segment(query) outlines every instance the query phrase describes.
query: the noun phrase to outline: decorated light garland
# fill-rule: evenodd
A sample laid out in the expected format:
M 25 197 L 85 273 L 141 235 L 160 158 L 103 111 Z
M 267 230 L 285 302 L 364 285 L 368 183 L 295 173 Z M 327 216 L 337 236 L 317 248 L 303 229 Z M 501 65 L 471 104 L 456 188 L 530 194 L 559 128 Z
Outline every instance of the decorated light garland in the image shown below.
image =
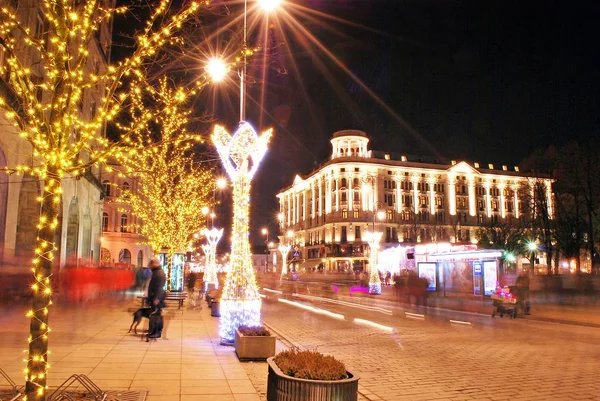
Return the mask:
M 212 229 L 203 231 L 208 243 L 205 249 L 205 245 L 203 245 L 203 249 L 208 259 L 206 266 L 204 275 L 205 289 L 206 291 L 211 286 L 218 290 L 219 285 L 217 273 L 216 254 L 217 245 L 221 238 L 223 233 L 223 229 L 218 229 L 213 227 Z
M 252 260 L 249 239 L 249 226 L 250 192 L 251 182 L 267 150 L 269 140 L 273 129 L 268 130 L 259 137 L 251 125 L 246 122 L 242 122 L 232 137 L 222 126 L 215 126 L 212 137 L 224 167 L 232 183 L 233 191 L 233 213 L 232 246 L 230 262 L 230 269 L 227 274 L 220 302 L 220 322 L 219 333 L 223 343 L 233 343 L 236 328 L 242 325 L 257 326 L 261 324 L 260 315 L 261 301 L 252 264 Z
M 370 248 L 370 253 L 369 262 L 370 266 L 369 289 L 369 293 L 377 295 L 381 293 L 381 281 L 379 275 L 379 271 L 377 263 L 377 255 L 379 247 L 380 242 L 382 237 L 383 232 L 374 232 L 368 231 L 365 235 Z

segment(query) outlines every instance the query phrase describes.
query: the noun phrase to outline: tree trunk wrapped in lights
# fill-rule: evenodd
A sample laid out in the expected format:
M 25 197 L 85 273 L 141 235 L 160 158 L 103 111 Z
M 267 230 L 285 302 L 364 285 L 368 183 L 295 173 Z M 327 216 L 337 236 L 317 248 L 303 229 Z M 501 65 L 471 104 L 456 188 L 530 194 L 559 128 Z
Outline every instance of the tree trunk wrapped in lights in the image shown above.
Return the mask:
M 217 229 L 213 227 L 212 229 L 203 231 L 208 243 L 203 249 L 208 259 L 205 269 L 204 280 L 206 290 L 210 285 L 218 289 L 219 284 L 217 275 L 216 256 L 216 247 L 223 234 L 223 229 Z
M 233 190 L 233 215 L 232 246 L 230 262 L 230 269 L 227 275 L 220 302 L 220 323 L 219 334 L 224 343 L 233 343 L 236 328 L 242 325 L 249 326 L 261 326 L 260 315 L 261 301 L 253 268 L 249 240 L 249 226 L 250 192 L 251 182 L 267 149 L 272 130 L 268 130 L 259 137 L 251 125 L 242 121 L 232 137 L 222 126 L 215 126 L 212 138 L 227 173 L 232 182 Z
M 37 242 L 33 261 L 32 308 L 27 315 L 31 320 L 26 375 L 25 393 L 28 401 L 45 400 L 47 390 L 49 314 L 53 281 L 51 274 L 52 264 L 56 250 L 55 238 L 62 195 L 62 180 L 66 177 L 78 177 L 119 151 L 119 144 L 127 142 L 127 137 L 116 143 L 110 143 L 102 132 L 105 123 L 117 116 L 129 98 L 129 94 L 121 85 L 123 76 L 145 76 L 144 67 L 160 56 L 160 49 L 177 41 L 174 34 L 201 6 L 193 1 L 176 13 L 169 12 L 170 0 L 161 0 L 151 8 L 142 30 L 135 35 L 136 39 L 129 56 L 98 71 L 91 69 L 91 49 L 97 49 L 97 33 L 117 14 L 126 14 L 127 7 L 112 8 L 96 0 L 82 2 L 74 0 L 41 0 L 39 10 L 45 31 L 39 32 L 20 19 L 22 15 L 6 4 L 0 10 L 0 40 L 6 63 L 0 66 L 0 74 L 6 77 L 0 87 L 0 108 L 18 131 L 20 139 L 29 143 L 31 148 L 25 151 L 34 157 L 29 164 L 6 169 L 33 176 L 44 182 L 43 190 L 38 199 L 41 205 Z M 84 95 L 102 89 L 102 94 L 95 115 L 82 108 Z
M 369 264 L 370 264 L 369 291 L 370 294 L 381 294 L 381 282 L 378 269 L 377 262 L 377 255 L 381 239 L 383 232 L 366 232 L 366 239 L 369 244 L 370 250 Z

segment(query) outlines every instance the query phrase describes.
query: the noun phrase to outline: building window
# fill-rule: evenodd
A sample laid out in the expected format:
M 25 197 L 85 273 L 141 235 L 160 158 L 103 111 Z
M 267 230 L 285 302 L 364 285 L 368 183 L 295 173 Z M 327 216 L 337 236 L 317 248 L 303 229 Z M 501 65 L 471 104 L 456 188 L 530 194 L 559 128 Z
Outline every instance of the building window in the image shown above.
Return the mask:
M 109 181 L 108 180 L 104 180 L 102 185 L 103 185 L 104 194 L 106 197 L 110 197 L 111 195 L 111 185 Z
M 102 230 L 103 232 L 107 232 L 109 227 L 109 217 L 108 213 L 103 213 L 102 218 Z
M 342 226 L 341 229 L 341 236 L 340 241 L 343 243 L 347 242 L 347 230 L 346 226 Z
M 393 220 L 393 212 L 394 214 L 393 210 L 388 210 L 386 211 L 387 219 L 388 220 L 390 221 Z
M 342 178 L 341 183 L 341 187 L 343 188 L 347 187 L 347 180 L 346 178 Z
M 359 226 L 356 226 L 355 229 L 355 241 L 360 241 L 361 239 L 361 231 Z
M 126 214 L 122 214 L 121 217 L 120 232 L 125 233 L 127 232 L 127 228 L 128 218 Z
M 354 210 L 353 213 L 353 217 L 356 219 L 360 218 L 359 217 L 359 212 L 358 210 Z
M 478 216 L 478 224 L 484 224 L 484 216 L 480 214 Z
M 348 212 L 347 210 L 343 210 L 342 213 L 342 218 L 347 219 L 348 217 Z

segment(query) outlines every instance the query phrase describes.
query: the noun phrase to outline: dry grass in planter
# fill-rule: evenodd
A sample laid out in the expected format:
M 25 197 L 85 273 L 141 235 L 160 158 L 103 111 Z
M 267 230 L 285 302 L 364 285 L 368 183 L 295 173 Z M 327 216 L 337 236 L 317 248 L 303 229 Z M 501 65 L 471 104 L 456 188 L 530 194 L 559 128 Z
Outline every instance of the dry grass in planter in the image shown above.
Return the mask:
M 274 361 L 281 371 L 285 374 L 294 378 L 314 380 L 339 380 L 348 378 L 347 371 L 344 364 L 333 357 L 324 355 L 316 351 L 301 351 L 297 349 L 290 350 L 281 352 L 274 357 Z
M 239 327 L 238 328 L 239 332 L 245 336 L 270 336 L 271 334 L 272 333 L 263 326 L 252 327 L 250 326 L 241 326 Z

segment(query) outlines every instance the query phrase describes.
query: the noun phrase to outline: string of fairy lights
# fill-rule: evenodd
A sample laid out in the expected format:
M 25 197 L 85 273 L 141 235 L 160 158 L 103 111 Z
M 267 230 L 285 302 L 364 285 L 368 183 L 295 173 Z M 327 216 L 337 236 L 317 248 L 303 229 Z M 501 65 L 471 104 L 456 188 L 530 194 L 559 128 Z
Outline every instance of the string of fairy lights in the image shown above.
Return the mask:
M 17 132 L 19 138 L 31 146 L 32 162 L 12 167 L 10 171 L 34 176 L 44 182 L 43 193 L 38 199 L 41 205 L 35 256 L 32 261 L 33 283 L 33 305 L 27 315 L 31 320 L 24 400 L 45 400 L 48 365 L 48 318 L 52 292 L 52 263 L 56 249 L 54 234 L 57 228 L 62 195 L 62 179 L 83 174 L 89 167 L 107 162 L 109 158 L 119 154 L 123 144 L 129 143 L 127 135 L 116 142 L 112 142 L 100 133 L 105 123 L 116 118 L 131 95 L 122 86 L 123 77 L 144 76 L 145 65 L 159 54 L 161 47 L 181 41 L 175 34 L 191 16 L 207 3 L 189 2 L 177 12 L 170 12 L 170 0 L 161 0 L 152 7 L 143 29 L 138 33 L 130 56 L 99 71 L 89 68 L 90 50 L 101 27 L 117 15 L 127 13 L 127 7 L 112 8 L 94 0 L 83 2 L 72 0 L 41 0 L 41 13 L 47 28 L 42 36 L 28 28 L 26 21 L 21 21 L 15 9 L 7 5 L 0 9 L 0 42 L 6 57 L 6 65 L 0 66 L 0 73 L 6 76 L 7 86 L 0 88 L 0 107 Z M 99 105 L 95 114 L 81 112 L 80 105 L 87 90 L 101 92 Z
M 366 233 L 366 239 L 369 244 L 370 253 L 369 262 L 370 266 L 369 287 L 369 294 L 381 294 L 381 280 L 379 275 L 378 262 L 378 252 L 380 243 L 383 233 L 374 231 L 370 231 Z

